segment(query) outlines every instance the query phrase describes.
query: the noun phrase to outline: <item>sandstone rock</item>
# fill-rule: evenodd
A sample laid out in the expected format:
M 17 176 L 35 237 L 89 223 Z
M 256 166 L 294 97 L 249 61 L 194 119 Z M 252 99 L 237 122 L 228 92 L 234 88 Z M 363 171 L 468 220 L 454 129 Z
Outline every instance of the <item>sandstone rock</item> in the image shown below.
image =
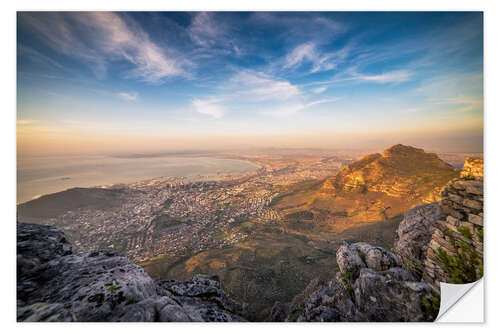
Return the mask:
M 469 222 L 470 222 L 477 225 L 482 226 L 483 226 L 483 220 L 482 216 L 471 214 L 469 214 L 468 219 L 469 217 Z
M 482 276 L 483 246 L 483 196 L 482 163 L 468 159 L 460 178 L 450 181 L 442 193 L 441 209 L 442 217 L 435 219 L 433 236 L 427 251 L 422 277 L 423 281 L 429 282 L 431 287 L 438 291 L 440 287 L 440 282 L 455 283 L 466 283 L 475 281 Z M 461 260 L 461 266 L 459 267 L 449 264 L 449 260 L 443 259 L 444 254 L 450 258 L 456 258 L 466 250 L 465 258 L 476 258 L 472 260 Z M 465 249 L 457 249 L 457 245 L 464 244 Z
M 467 157 L 465 160 L 460 176 L 462 178 L 473 178 L 479 179 L 483 178 L 483 159 L 481 158 L 477 158 Z
M 482 208 L 482 203 L 478 201 L 467 199 L 465 199 L 464 198 L 463 203 L 464 206 L 479 210 L 483 209 Z
M 73 254 L 63 234 L 54 228 L 39 225 L 18 223 L 18 267 L 17 294 L 19 302 L 18 309 L 18 320 L 43 321 L 178 321 L 244 321 L 237 313 L 237 305 L 229 299 L 220 288 L 220 282 L 215 277 L 197 276 L 186 282 L 168 281 L 155 281 L 148 276 L 142 268 L 130 262 L 127 258 L 112 250 L 95 251 L 81 255 Z

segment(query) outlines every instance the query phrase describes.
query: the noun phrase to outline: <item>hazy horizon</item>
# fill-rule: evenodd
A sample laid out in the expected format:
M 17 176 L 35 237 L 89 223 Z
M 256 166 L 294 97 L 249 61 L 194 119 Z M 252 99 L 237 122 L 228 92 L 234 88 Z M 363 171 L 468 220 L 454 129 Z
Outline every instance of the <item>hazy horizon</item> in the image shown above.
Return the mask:
M 18 155 L 30 155 L 144 152 L 183 150 L 257 149 L 269 147 L 288 148 L 351 149 L 377 151 L 397 143 L 412 145 L 432 151 L 453 152 L 483 152 L 483 15 L 479 12 L 209 12 L 64 12 L 19 12 L 17 23 L 17 127 Z

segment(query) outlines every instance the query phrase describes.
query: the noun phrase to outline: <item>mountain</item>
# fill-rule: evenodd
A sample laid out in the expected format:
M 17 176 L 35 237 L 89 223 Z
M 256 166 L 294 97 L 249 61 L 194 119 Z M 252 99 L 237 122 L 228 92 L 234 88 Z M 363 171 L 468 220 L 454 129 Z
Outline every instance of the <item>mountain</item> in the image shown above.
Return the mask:
M 439 201 L 442 188 L 448 181 L 459 176 L 459 170 L 444 162 L 435 153 L 426 153 L 423 149 L 397 144 L 380 153 L 370 154 L 344 167 L 334 176 L 303 190 L 283 195 L 279 200 L 275 200 L 275 209 L 279 210 L 288 221 L 288 227 L 302 232 L 306 229 L 315 230 L 343 231 L 356 225 L 387 220 L 396 216 L 420 204 Z M 298 216 L 309 216 L 308 219 L 301 218 L 297 220 Z
M 322 188 L 326 193 L 331 191 L 335 194 L 341 195 L 346 192 L 356 192 L 360 193 L 371 192 L 384 193 L 392 197 L 413 199 L 427 197 L 450 179 L 459 175 L 458 170 L 443 161 L 435 153 L 427 153 L 422 149 L 397 144 L 387 149 L 381 154 L 377 153 L 368 155 L 344 168 L 335 176 L 326 180 Z

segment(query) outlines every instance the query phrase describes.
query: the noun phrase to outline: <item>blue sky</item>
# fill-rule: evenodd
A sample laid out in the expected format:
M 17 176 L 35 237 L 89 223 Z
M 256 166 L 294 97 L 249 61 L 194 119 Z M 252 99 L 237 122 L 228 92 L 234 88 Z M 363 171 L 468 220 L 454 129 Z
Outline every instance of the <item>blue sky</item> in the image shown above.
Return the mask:
M 217 12 L 113 13 L 109 12 L 39 13 L 18 12 L 17 62 L 17 105 L 18 139 L 22 153 L 111 150 L 122 149 L 125 142 L 130 150 L 182 149 L 245 146 L 270 146 L 338 148 L 358 142 L 360 148 L 376 142 L 383 146 L 396 140 L 437 150 L 482 150 L 483 105 L 483 18 L 481 13 L 444 13 L 282 12 Z

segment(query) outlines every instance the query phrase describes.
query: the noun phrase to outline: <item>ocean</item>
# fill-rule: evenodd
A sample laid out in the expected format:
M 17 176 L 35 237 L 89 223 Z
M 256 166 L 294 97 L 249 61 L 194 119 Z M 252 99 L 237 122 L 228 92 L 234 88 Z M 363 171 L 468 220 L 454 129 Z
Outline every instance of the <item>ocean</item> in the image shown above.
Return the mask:
M 161 177 L 184 177 L 188 180 L 199 180 L 204 176 L 209 176 L 202 179 L 216 179 L 219 174 L 244 172 L 258 169 L 259 166 L 247 161 L 206 157 L 125 157 L 93 156 L 88 155 L 84 156 L 22 156 L 17 159 L 17 203 L 22 203 L 36 198 L 42 195 L 53 193 L 76 187 L 90 187 L 117 184 L 126 184 Z

